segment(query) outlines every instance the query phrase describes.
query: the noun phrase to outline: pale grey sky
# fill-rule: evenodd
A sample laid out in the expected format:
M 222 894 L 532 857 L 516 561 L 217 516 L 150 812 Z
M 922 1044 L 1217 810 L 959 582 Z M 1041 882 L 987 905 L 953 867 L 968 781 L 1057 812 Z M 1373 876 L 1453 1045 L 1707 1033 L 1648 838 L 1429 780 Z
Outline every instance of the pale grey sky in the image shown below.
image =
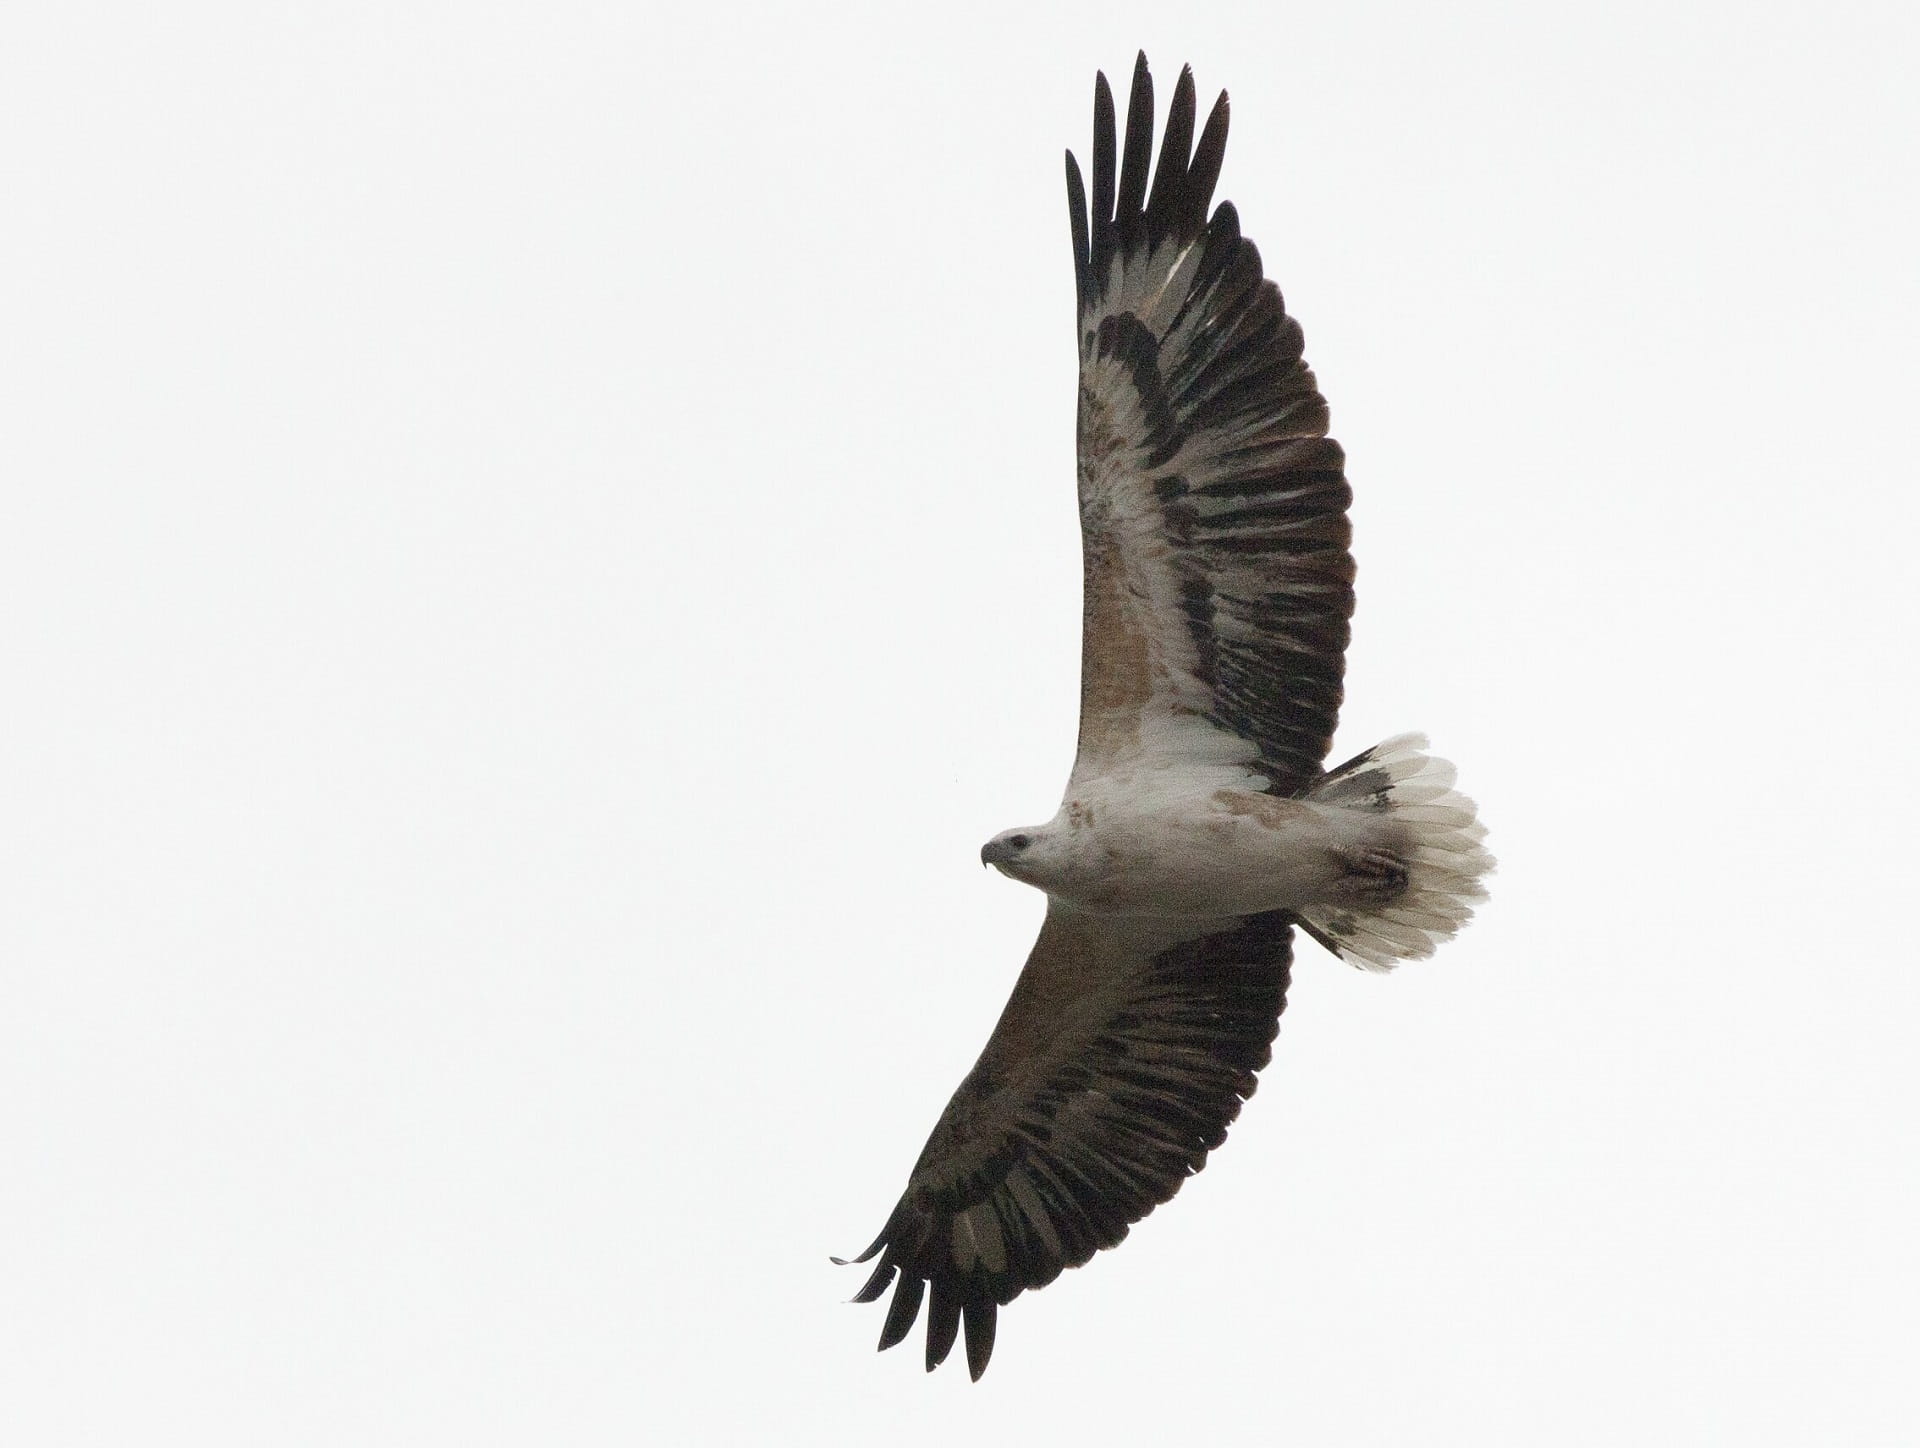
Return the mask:
M 1911 11 L 1889 5 L 1141 5 L 1048 6 L 214 5 L 11 5 L 0 22 L 1 687 L 0 1008 L 0 1439 L 38 1445 L 1169 1442 L 1230 1435 L 1316 1446 L 1894 1442 L 1912 1426 L 1916 1198 L 1912 843 L 1915 228 Z M 1060 152 L 1087 153 L 1094 68 L 1122 76 L 1143 46 L 1166 98 L 1183 60 L 1235 103 L 1222 183 L 1298 317 L 1350 459 L 1360 583 L 1340 756 L 1412 727 L 1458 764 L 1502 863 L 1481 918 L 1433 961 L 1366 978 L 1303 943 L 1274 1061 L 1223 1152 L 1119 1250 L 1008 1308 L 987 1379 L 871 1351 L 882 1317 L 826 1259 L 865 1246 L 998 1011 L 1040 918 L 1040 897 L 977 866 L 984 838 L 1052 811 L 1072 753 L 1078 643 L 1070 259 Z

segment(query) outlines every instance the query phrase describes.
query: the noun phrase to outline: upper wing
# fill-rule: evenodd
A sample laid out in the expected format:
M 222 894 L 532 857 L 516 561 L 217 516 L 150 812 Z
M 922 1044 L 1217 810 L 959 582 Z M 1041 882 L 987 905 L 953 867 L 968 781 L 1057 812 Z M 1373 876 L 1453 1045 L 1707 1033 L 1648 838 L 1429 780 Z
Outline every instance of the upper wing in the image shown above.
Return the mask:
M 947 1357 L 964 1317 L 970 1373 L 978 1379 L 992 1352 L 997 1307 L 1123 1239 L 1130 1225 L 1170 1198 L 1221 1142 L 1269 1057 L 1289 978 L 1291 928 L 1283 913 L 1216 922 L 1158 922 L 1089 915 L 1053 906 L 985 1050 L 947 1106 L 910 1175 L 908 1186 L 876 1241 L 856 1261 L 885 1252 L 855 1301 L 873 1301 L 899 1276 L 878 1346 L 884 1350 L 906 1337 L 932 1284 L 925 1362 L 929 1371 Z
M 1293 793 L 1318 775 L 1336 725 L 1353 597 L 1343 453 L 1326 435 L 1328 410 L 1302 357 L 1302 336 L 1228 202 L 1206 216 L 1225 146 L 1229 103 L 1222 92 L 1191 155 L 1196 103 L 1189 69 L 1178 78 L 1151 192 L 1147 188 L 1154 97 L 1143 54 L 1136 65 L 1116 192 L 1114 107 L 1104 75 L 1096 83 L 1092 213 L 1073 156 L 1066 163 L 1078 287 L 1079 381 L 1078 468 L 1085 574 L 1082 707 L 1076 774 L 1095 772 L 1130 752 L 1219 748 L 1221 729 L 1248 742 L 1278 792 Z

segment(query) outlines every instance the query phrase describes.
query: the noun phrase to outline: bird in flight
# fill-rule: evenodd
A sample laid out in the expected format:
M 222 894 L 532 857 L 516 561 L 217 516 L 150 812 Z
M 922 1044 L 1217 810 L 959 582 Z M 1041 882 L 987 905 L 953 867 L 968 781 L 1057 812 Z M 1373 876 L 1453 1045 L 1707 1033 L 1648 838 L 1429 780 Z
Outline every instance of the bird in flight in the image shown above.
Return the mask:
M 1078 493 L 1083 543 L 1083 656 L 1078 751 L 1061 806 L 1050 821 L 999 833 L 981 849 L 982 862 L 1047 893 L 1046 920 L 990 1039 L 937 1122 L 877 1240 L 855 1261 L 880 1260 L 854 1301 L 872 1302 L 894 1287 L 878 1346 L 900 1343 L 927 1305 L 926 1369 L 941 1364 L 964 1326 L 969 1371 L 977 1380 L 992 1355 L 998 1308 L 1117 1243 L 1218 1149 L 1269 1056 L 1286 996 L 1294 929 L 1363 970 L 1425 956 L 1467 922 L 1492 864 L 1472 802 L 1453 790 L 1454 769 L 1413 734 L 1393 738 L 1328 772 L 1354 597 L 1344 460 L 1293 320 L 1229 202 L 1208 210 L 1225 151 L 1229 100 L 1221 93 L 1195 143 L 1195 83 L 1182 69 L 1150 180 L 1154 94 L 1144 54 L 1134 69 L 1123 147 L 1116 150 L 1115 108 L 1105 75 L 1096 77 L 1091 202 L 1071 151 L 1065 162 L 1078 300 Z

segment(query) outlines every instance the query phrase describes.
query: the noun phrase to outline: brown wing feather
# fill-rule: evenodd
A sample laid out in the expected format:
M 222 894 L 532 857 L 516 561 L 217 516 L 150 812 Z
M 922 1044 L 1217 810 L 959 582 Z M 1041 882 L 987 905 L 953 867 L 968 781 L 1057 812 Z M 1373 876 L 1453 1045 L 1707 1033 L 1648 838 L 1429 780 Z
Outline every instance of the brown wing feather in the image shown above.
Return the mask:
M 913 1169 L 905 1191 L 874 1244 L 858 1260 L 881 1259 L 855 1301 L 874 1301 L 897 1282 L 878 1345 L 888 1349 L 906 1337 L 930 1291 L 926 1363 L 929 1371 L 947 1356 L 964 1321 L 971 1374 L 978 1379 L 990 1355 L 998 1307 L 1124 1239 L 1131 1224 L 1171 1197 L 1221 1142 L 1269 1057 L 1289 978 L 1290 926 L 1281 913 L 1195 926 L 1093 916 L 1054 906 L 980 1059 L 954 1094 Z
M 1337 720 L 1353 599 L 1343 455 L 1329 437 L 1327 407 L 1302 356 L 1302 336 L 1228 202 L 1207 215 L 1226 140 L 1228 105 L 1223 92 L 1189 158 L 1195 111 L 1191 72 L 1180 74 L 1149 199 L 1143 201 L 1152 125 L 1152 90 L 1143 55 L 1136 65 L 1116 195 L 1113 105 L 1104 78 L 1097 81 L 1092 213 L 1075 160 L 1067 158 L 1079 310 L 1079 484 L 1084 546 L 1085 618 L 1079 772 L 1096 772 L 1137 745 L 1153 716 L 1198 719 L 1250 741 L 1278 793 L 1296 793 L 1319 775 Z

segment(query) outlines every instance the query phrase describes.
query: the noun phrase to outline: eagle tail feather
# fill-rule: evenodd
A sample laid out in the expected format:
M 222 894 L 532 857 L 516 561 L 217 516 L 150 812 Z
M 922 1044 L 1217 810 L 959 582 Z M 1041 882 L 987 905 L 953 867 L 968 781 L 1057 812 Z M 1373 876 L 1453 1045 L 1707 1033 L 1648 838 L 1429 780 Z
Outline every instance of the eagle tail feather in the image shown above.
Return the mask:
M 1452 937 L 1472 917 L 1474 906 L 1487 897 L 1482 880 L 1496 864 L 1482 843 L 1486 833 L 1472 800 L 1455 790 L 1453 764 L 1427 753 L 1427 738 L 1413 732 L 1389 739 L 1324 775 L 1305 794 L 1307 801 L 1385 816 L 1384 847 L 1355 859 L 1354 887 L 1343 899 L 1305 907 L 1297 912 L 1306 933 L 1352 965 L 1372 971 L 1391 970 L 1400 960 L 1429 957 L 1440 942 Z

